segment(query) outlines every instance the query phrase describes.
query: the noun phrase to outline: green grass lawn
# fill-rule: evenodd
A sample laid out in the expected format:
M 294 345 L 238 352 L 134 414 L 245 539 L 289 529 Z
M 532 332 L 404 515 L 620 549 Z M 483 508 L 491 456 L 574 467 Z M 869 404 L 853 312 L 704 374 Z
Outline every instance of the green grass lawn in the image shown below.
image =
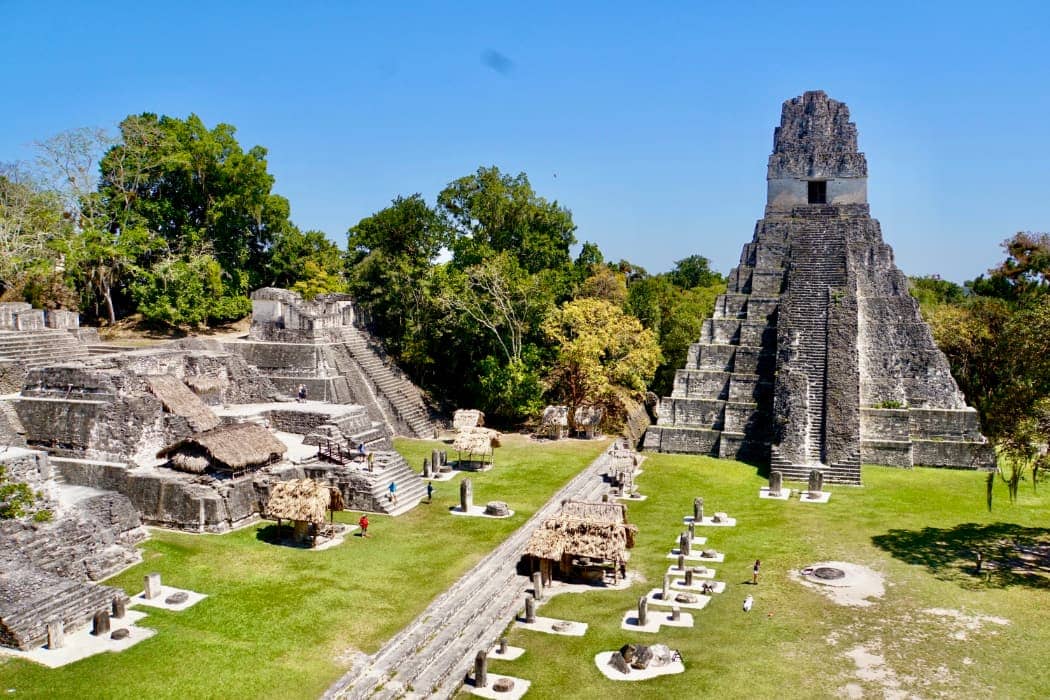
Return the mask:
M 650 455 L 637 485 L 650 499 L 630 506 L 629 519 L 641 528 L 629 567 L 648 579 L 623 592 L 601 591 L 556 596 L 540 608 L 541 615 L 589 622 L 590 628 L 582 639 L 510 629 L 510 643 L 528 649 L 519 661 L 490 663 L 490 671 L 533 680 L 530 698 L 776 698 L 855 697 L 1043 698 L 1050 695 L 1050 672 L 1042 653 L 1050 646 L 1050 589 L 1046 575 L 1050 542 L 1050 498 L 1024 486 L 1018 504 L 1009 504 L 1005 488 L 997 484 L 993 512 L 986 510 L 984 474 L 947 470 L 864 467 L 864 487 L 828 487 L 834 494 L 827 505 L 761 500 L 756 495 L 764 482 L 753 467 L 733 462 L 686 456 Z M 714 565 L 728 589 L 695 614 L 696 626 L 690 629 L 663 628 L 657 636 L 620 631 L 620 618 L 649 588 L 658 587 L 671 560 L 665 559 L 697 494 L 705 497 L 705 512 L 725 511 L 738 520 L 736 528 L 698 528 L 697 533 L 726 555 L 726 562 Z M 788 572 L 820 560 L 841 560 L 865 565 L 885 575 L 886 594 L 869 607 L 842 607 L 790 578 Z M 686 673 L 633 684 L 606 680 L 595 667 L 593 656 L 629 642 L 652 643 L 658 641 L 682 651 Z M 978 546 L 1002 566 L 988 577 L 974 575 L 972 553 Z M 1006 626 L 985 619 L 970 629 L 935 609 L 1008 619 Z M 861 673 L 848 652 L 861 649 L 884 660 Z M 759 586 L 747 585 L 755 558 L 763 561 Z M 755 595 L 754 610 L 745 614 L 740 606 L 748 593 Z
M 349 649 L 371 653 L 419 614 L 429 602 L 534 513 L 549 497 L 599 454 L 609 441 L 537 443 L 511 434 L 496 451 L 496 469 L 473 475 L 476 504 L 498 499 L 507 501 L 517 513 L 507 520 L 454 517 L 447 510 L 458 501 L 459 477 L 436 484 L 435 500 L 399 517 L 370 516 L 370 538 L 351 537 L 339 547 L 315 552 L 267 544 L 259 534 L 273 524 L 265 522 L 226 535 L 194 535 L 155 530 L 143 546 L 144 562 L 107 581 L 134 595 L 141 591 L 143 574 L 159 570 L 165 584 L 206 593 L 209 598 L 180 613 L 152 610 L 140 625 L 156 629 L 157 635 L 119 654 L 101 654 L 55 670 L 0 655 L 0 693 L 9 698 L 316 698 L 345 670 Z M 416 467 L 441 442 L 400 440 L 395 447 Z M 340 521 L 356 523 L 359 513 L 338 513 Z

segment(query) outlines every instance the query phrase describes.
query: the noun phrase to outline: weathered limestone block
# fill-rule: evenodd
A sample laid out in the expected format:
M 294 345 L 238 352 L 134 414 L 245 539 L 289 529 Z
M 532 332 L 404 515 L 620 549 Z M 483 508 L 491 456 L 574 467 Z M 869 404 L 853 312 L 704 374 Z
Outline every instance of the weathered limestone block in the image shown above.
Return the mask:
M 472 481 L 468 478 L 464 478 L 460 484 L 460 510 L 465 513 L 470 511 L 473 505 L 473 488 Z
M 779 496 L 782 488 L 782 473 L 777 470 L 770 470 L 768 492 L 770 496 Z
M 147 599 L 153 599 L 158 598 L 161 594 L 161 577 L 160 573 L 154 572 L 144 576 L 144 590 L 143 597 Z

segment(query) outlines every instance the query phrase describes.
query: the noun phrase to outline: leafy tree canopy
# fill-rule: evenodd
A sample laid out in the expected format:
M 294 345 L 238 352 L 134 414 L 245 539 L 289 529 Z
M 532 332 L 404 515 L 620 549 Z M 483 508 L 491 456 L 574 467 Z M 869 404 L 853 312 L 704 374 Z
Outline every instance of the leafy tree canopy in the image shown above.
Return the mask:
M 582 298 L 564 304 L 547 316 L 542 329 L 556 348 L 557 356 L 548 377 L 551 394 L 565 402 L 573 410 L 578 406 L 604 403 L 614 398 L 615 388 L 621 387 L 636 393 L 644 392 L 661 358 L 659 346 L 652 332 L 643 328 L 637 319 L 605 300 L 589 298 Z
M 725 279 L 718 273 L 710 268 L 710 261 L 704 256 L 695 254 L 674 262 L 675 266 L 669 274 L 671 282 L 677 286 L 685 289 L 689 289 L 700 286 L 707 286 L 718 283 L 724 283 Z
M 493 253 L 507 252 L 513 255 L 524 270 L 530 273 L 566 265 L 570 262 L 569 249 L 575 241 L 575 225 L 569 210 L 539 196 L 533 190 L 524 172 L 514 176 L 503 174 L 494 166 L 479 168 L 476 173 L 453 181 L 438 195 L 438 211 L 445 219 L 454 237 L 452 243 L 455 264 L 460 267 L 478 264 Z

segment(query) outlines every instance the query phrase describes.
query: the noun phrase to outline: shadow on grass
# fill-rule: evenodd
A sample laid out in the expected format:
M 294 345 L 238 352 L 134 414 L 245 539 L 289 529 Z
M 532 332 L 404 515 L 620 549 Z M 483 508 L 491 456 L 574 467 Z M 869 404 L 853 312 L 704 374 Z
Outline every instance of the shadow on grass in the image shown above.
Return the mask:
M 292 525 L 282 524 L 280 528 L 275 524 L 271 524 L 260 528 L 256 531 L 256 539 L 265 543 L 278 546 L 301 549 L 309 549 L 314 548 L 309 540 L 303 541 L 299 541 L 295 540 L 293 535 L 294 531 Z
M 874 544 L 905 563 L 924 566 L 938 579 L 955 582 L 966 588 L 1002 588 L 1020 586 L 1050 590 L 1050 529 L 1025 527 L 1008 523 L 983 524 L 965 523 L 949 528 L 926 527 L 920 530 L 893 530 L 871 538 Z M 978 555 L 984 559 L 978 567 Z

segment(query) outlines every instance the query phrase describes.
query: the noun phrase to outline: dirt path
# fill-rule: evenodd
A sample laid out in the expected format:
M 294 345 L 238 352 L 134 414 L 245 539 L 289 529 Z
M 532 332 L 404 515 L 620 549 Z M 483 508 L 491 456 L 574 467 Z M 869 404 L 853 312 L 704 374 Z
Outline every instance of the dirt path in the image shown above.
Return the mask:
M 516 573 L 516 566 L 532 531 L 543 521 L 556 513 L 564 499 L 598 500 L 609 488 L 602 478 L 608 467 L 609 455 L 608 449 L 556 494 L 523 525 L 447 590 L 439 596 L 413 621 L 372 656 L 361 656 L 347 673 L 323 695 L 326 700 L 342 699 L 451 697 L 461 685 L 477 651 L 491 647 L 522 605 L 530 580 Z

